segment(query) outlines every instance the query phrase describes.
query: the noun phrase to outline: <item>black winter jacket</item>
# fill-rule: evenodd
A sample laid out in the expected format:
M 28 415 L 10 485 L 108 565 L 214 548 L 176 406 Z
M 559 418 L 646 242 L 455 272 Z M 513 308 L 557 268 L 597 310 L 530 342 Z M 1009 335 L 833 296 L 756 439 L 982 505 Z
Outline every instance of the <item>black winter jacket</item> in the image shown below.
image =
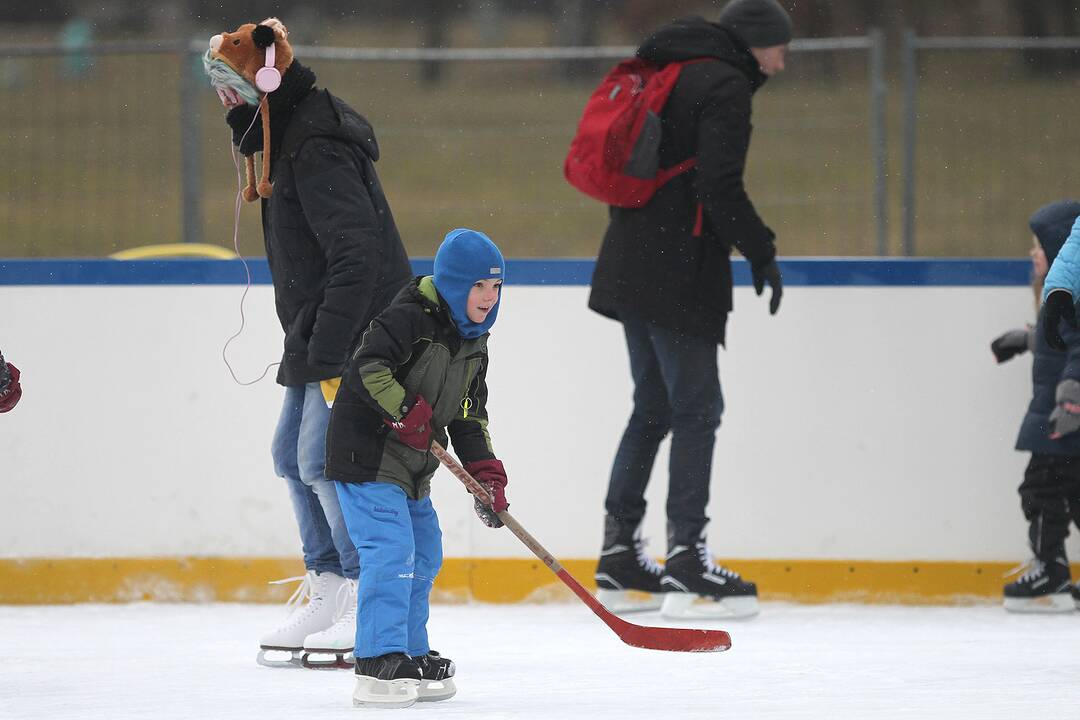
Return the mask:
M 445 304 L 428 275 L 404 286 L 390 306 L 376 317 L 347 364 L 331 413 L 327 434 L 326 476 L 342 482 L 384 481 L 399 485 L 411 498 L 423 498 L 430 492 L 430 479 L 439 463 L 431 454 L 401 443 L 383 420 L 400 420 L 419 394 L 432 407 L 432 438 L 445 446 L 448 432 L 458 457 L 464 463 L 494 458 L 488 427 L 486 374 L 488 365 L 487 334 L 471 339 L 462 339 L 448 313 Z
M 1032 399 L 1022 422 L 1016 445 L 1016 449 L 1044 455 L 1080 457 L 1080 433 L 1073 433 L 1052 441 L 1049 437 L 1051 430 L 1049 416 L 1056 406 L 1056 387 L 1059 382 L 1069 379 L 1080 381 L 1080 330 L 1074 329 L 1063 323 L 1060 329 L 1067 348 L 1065 352 L 1055 350 L 1046 343 L 1041 312 L 1034 332 L 1035 344 L 1032 370 L 1033 392 Z
M 767 264 L 775 257 L 774 234 L 760 219 L 744 189 L 743 176 L 751 133 L 751 96 L 765 79 L 750 51 L 720 26 L 700 18 L 685 18 L 658 30 L 638 49 L 637 56 L 659 64 L 701 58 L 711 58 L 685 66 L 662 112 L 661 168 L 668 168 L 696 155 L 696 168 L 669 181 L 644 207 L 633 209 L 611 208 L 609 223 L 594 272 L 589 307 L 607 317 L 633 316 L 679 331 L 723 343 L 727 314 L 732 308 L 731 247 L 737 248 L 755 267 Z M 701 234 L 694 234 L 700 204 L 702 212 Z
M 285 335 L 284 352 L 276 380 L 282 385 L 293 386 L 340 376 L 349 354 L 376 313 L 383 309 L 411 276 L 411 267 L 374 167 L 380 153 L 371 126 L 363 117 L 326 90 L 312 90 L 297 106 L 288 121 L 280 150 L 275 150 L 272 168 L 273 195 L 262 201 L 262 221 L 267 256 L 274 285 L 277 311 Z

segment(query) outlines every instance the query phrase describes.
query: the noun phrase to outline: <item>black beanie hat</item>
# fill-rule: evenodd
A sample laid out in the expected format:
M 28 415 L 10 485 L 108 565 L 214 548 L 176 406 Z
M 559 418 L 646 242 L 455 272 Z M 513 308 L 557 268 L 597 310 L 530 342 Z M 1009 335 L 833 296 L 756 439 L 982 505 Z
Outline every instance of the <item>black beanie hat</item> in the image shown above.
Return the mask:
M 1043 206 L 1032 215 L 1029 221 L 1029 227 L 1036 237 L 1047 257 L 1048 262 L 1052 264 L 1058 253 L 1068 238 L 1074 223 L 1080 215 L 1080 202 L 1072 201 L 1059 201 Z
M 718 24 L 734 33 L 749 47 L 769 47 L 788 44 L 792 38 L 792 21 L 786 10 L 775 0 L 732 0 L 721 10 L 718 20 Z

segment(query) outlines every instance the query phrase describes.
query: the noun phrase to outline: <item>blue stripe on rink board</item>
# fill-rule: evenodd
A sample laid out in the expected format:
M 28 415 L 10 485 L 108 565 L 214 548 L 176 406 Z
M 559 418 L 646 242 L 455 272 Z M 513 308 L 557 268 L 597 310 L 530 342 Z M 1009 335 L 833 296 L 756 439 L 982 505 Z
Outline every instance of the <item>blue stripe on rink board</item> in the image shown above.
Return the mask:
M 1015 259 L 966 259 L 794 258 L 780 261 L 786 286 L 1021 286 L 1030 284 L 1030 261 Z M 122 261 L 107 259 L 0 259 L 0 286 L 36 285 L 242 285 L 247 281 L 244 269 L 239 260 L 178 259 Z M 595 262 L 590 259 L 510 259 L 507 264 L 507 283 L 515 285 L 581 286 L 589 284 Z M 265 258 L 248 259 L 254 284 L 270 284 L 270 274 Z M 751 285 L 748 263 L 736 257 L 732 262 L 736 286 Z M 412 260 L 414 272 L 419 275 L 432 273 L 432 258 Z

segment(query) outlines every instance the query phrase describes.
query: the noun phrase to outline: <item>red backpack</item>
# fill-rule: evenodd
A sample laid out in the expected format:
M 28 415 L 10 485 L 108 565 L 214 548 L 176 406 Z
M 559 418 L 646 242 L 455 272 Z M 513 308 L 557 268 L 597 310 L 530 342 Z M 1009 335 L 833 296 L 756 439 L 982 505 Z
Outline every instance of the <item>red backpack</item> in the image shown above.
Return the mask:
M 592 198 L 617 207 L 634 208 L 644 205 L 660 187 L 673 178 L 694 167 L 697 158 L 690 158 L 670 168 L 659 169 L 659 149 L 661 137 L 660 113 L 684 65 L 701 60 L 669 63 L 661 67 L 637 57 L 620 63 L 608 73 L 587 102 L 564 164 L 564 176 L 571 185 Z

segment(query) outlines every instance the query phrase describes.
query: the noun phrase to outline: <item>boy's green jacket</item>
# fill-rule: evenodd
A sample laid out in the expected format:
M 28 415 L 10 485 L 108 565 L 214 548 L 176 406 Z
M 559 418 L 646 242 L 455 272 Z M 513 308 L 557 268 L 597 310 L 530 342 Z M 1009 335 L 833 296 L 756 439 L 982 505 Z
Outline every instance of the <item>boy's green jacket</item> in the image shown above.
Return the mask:
M 372 322 L 348 362 L 331 413 L 328 429 L 326 475 L 331 479 L 346 482 L 390 482 L 398 485 L 414 500 L 430 494 L 430 478 L 440 463 L 429 452 L 419 451 L 399 441 L 385 420 L 400 420 L 419 394 L 432 407 L 432 439 L 446 446 L 448 432 L 455 452 L 463 463 L 495 458 L 488 433 L 486 372 L 488 363 L 487 334 L 471 340 L 461 338 L 430 276 L 414 279 L 400 291 L 392 303 Z

